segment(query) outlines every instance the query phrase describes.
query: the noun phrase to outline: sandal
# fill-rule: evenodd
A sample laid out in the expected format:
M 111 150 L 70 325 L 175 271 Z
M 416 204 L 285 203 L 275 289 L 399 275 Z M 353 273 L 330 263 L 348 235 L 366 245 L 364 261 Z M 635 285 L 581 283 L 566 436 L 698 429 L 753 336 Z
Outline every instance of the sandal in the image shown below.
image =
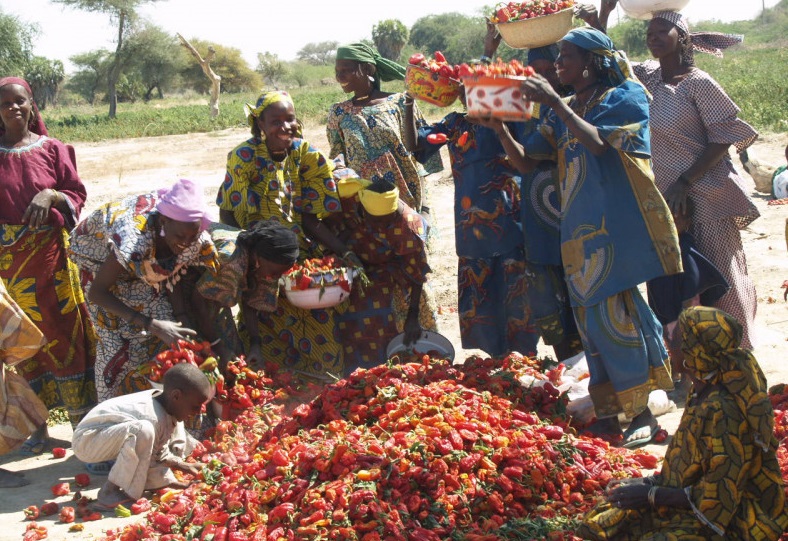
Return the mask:
M 18 451 L 19 454 L 32 456 L 41 455 L 44 451 L 47 446 L 48 439 L 35 439 L 29 438 L 24 441 Z
M 100 462 L 92 463 L 85 463 L 85 468 L 90 474 L 98 476 L 108 476 L 111 469 L 115 463 L 114 459 L 109 461 Z
M 129 497 L 121 500 L 111 505 L 105 504 L 98 501 L 92 501 L 89 505 L 93 510 L 101 512 L 109 512 L 114 511 L 117 507 L 121 505 L 125 507 L 136 502 L 134 499 Z
M 636 448 L 651 442 L 656 434 L 660 429 L 659 425 L 652 426 L 646 425 L 647 426 L 642 426 L 632 430 L 627 429 L 624 434 L 624 440 L 621 446 L 629 449 Z

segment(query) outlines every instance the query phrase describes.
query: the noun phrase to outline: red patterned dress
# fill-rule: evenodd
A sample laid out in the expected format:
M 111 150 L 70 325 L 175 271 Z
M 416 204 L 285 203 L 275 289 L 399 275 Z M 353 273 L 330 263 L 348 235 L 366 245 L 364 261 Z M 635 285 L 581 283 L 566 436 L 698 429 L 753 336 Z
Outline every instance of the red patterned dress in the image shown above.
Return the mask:
M 19 148 L 0 148 L 0 275 L 10 295 L 44 334 L 47 342 L 35 356 L 17 365 L 17 369 L 27 380 L 48 408 L 64 407 L 68 412 L 73 425 L 96 404 L 96 391 L 94 382 L 95 338 L 76 268 L 67 258 L 68 232 L 77 220 L 86 198 L 86 190 L 78 175 L 73 148 L 47 136 L 41 136 L 35 143 Z M 45 189 L 55 189 L 66 197 L 71 212 L 66 216 L 53 207 L 47 225 L 32 228 L 21 221 L 25 211 L 35 195 Z

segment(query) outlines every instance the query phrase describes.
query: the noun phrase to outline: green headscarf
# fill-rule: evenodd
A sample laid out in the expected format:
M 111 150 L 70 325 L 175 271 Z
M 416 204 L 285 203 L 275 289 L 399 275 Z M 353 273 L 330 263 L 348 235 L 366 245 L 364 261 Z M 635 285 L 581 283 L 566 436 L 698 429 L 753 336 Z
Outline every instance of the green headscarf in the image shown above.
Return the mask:
M 349 60 L 376 65 L 376 70 L 373 77 L 373 88 L 379 91 L 381 81 L 404 80 L 405 76 L 405 68 L 397 63 L 382 57 L 375 49 L 361 42 L 349 44 L 338 47 L 336 54 L 336 60 Z

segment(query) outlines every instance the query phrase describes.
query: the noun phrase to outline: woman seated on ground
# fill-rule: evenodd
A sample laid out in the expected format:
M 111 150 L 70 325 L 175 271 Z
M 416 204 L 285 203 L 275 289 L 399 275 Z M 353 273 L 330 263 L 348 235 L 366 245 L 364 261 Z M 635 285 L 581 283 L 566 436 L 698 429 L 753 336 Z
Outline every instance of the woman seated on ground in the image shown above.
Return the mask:
M 218 256 L 206 229 L 209 223 L 201 190 L 190 180 L 180 180 L 170 188 L 127 198 L 102 206 L 81 222 L 71 234 L 70 256 L 81 269 L 90 311 L 99 336 L 96 365 L 96 387 L 100 401 L 146 388 L 146 384 L 137 373 L 137 368 L 180 339 L 188 339 L 197 336 L 197 331 L 183 325 L 186 315 L 201 309 L 199 303 L 192 305 L 181 284 L 181 278 L 191 266 L 218 269 Z
M 734 539 L 739 540 L 777 540 L 788 526 L 783 483 L 776 455 L 777 442 L 774 436 L 774 414 L 768 397 L 765 377 L 752 353 L 740 347 L 743 328 L 732 316 L 714 308 L 694 307 L 681 312 L 678 324 L 682 339 L 685 372 L 694 383 L 679 426 L 668 447 L 660 475 L 625 480 L 608 490 L 607 501 L 587 514 L 578 533 L 585 539 L 608 540 L 672 539 L 691 541 Z
M 339 187 L 344 213 L 354 213 L 356 225 L 349 234 L 346 244 L 360 258 L 371 284 L 363 289 L 354 285 L 346 311 L 339 316 L 338 328 L 345 351 L 345 375 L 358 368 L 369 368 L 383 363 L 387 360 L 386 347 L 399 332 L 405 332 L 404 343 L 410 344 L 419 338 L 422 328 L 419 318 L 423 287 L 430 269 L 427 261 L 425 241 L 426 227 L 423 217 L 405 204 L 399 197 L 399 191 L 393 183 L 380 179 L 370 183 L 361 179 L 343 179 Z M 408 308 L 404 318 L 398 317 L 392 298 L 402 296 Z
M 355 258 L 317 216 L 340 212 L 340 204 L 332 174 L 333 164 L 318 150 L 302 138 L 292 99 L 286 92 L 272 91 L 262 93 L 254 105 L 248 104 L 246 109 L 252 137 L 239 145 L 229 153 L 225 178 L 216 199 L 222 223 L 248 230 L 257 221 L 275 221 L 288 227 L 300 238 L 299 260 L 322 256 L 322 248 L 351 259 Z M 250 322 L 244 319 L 238 330 L 245 343 L 252 342 L 247 349 L 258 348 L 263 359 L 314 378 L 329 380 L 331 374 L 341 374 L 343 370 L 342 348 L 335 336 L 335 311 L 331 308 L 308 310 L 295 307 L 285 299 L 280 299 L 274 312 L 256 312 L 256 330 L 248 329 Z
M 220 266 L 218 272 L 204 271 L 195 287 L 201 298 L 211 302 L 208 307 L 213 310 L 211 320 L 231 321 L 231 325 L 223 326 L 231 332 L 220 337 L 233 356 L 244 353 L 248 362 L 257 366 L 263 361 L 257 326 L 246 327 L 250 336 L 248 349 L 244 350 L 237 334 L 230 308 L 236 305 L 240 306 L 240 321 L 256 321 L 260 312 L 271 312 L 277 309 L 279 294 L 279 278 L 297 261 L 299 252 L 299 239 L 291 229 L 275 221 L 256 222 L 249 230 L 241 230 L 220 224 L 213 224 L 209 230 L 212 239 L 219 255 Z

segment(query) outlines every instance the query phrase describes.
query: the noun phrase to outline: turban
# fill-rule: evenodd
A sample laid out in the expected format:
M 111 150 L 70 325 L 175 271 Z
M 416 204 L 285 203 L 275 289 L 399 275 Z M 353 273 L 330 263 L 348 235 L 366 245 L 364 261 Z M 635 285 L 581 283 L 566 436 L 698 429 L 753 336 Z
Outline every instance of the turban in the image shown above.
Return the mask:
M 254 105 L 247 103 L 244 108 L 248 123 L 251 128 L 254 125 L 255 119 L 260 117 L 260 116 L 267 107 L 275 103 L 281 102 L 285 102 L 295 106 L 291 96 L 286 91 L 269 91 L 261 94 Z
M 386 216 L 392 214 L 397 211 L 399 198 L 399 192 L 396 187 L 393 189 L 384 193 L 380 193 L 367 189 L 363 189 L 358 192 L 360 202 L 366 211 L 373 216 Z
M 405 68 L 393 61 L 383 57 L 373 48 L 363 43 L 354 43 L 338 47 L 336 54 L 336 60 L 349 60 L 376 65 L 376 70 L 373 76 L 373 88 L 380 90 L 380 81 L 403 80 L 405 77 Z
M 202 194 L 195 183 L 189 180 L 181 179 L 175 183 L 172 187 L 159 190 L 156 208 L 160 214 L 176 221 L 188 223 L 200 221 L 201 231 L 206 230 L 211 223 Z
M 653 14 L 653 18 L 659 18 L 667 21 L 674 25 L 684 34 L 690 37 L 692 48 L 695 51 L 712 54 L 718 57 L 723 57 L 722 50 L 731 46 L 743 42 L 744 35 L 726 34 L 715 32 L 700 32 L 690 33 L 686 16 L 674 11 L 658 11 Z
M 32 115 L 29 126 L 29 130 L 34 133 L 45 136 L 48 135 L 47 129 L 34 100 L 32 101 Z M 32 99 L 33 97 L 33 93 L 31 88 L 27 81 L 24 79 L 16 77 L 5 77 L 0 79 L 0 88 L 8 85 L 15 84 L 24 87 Z M 0 124 L 0 135 L 2 135 L 5 131 L 4 127 Z

